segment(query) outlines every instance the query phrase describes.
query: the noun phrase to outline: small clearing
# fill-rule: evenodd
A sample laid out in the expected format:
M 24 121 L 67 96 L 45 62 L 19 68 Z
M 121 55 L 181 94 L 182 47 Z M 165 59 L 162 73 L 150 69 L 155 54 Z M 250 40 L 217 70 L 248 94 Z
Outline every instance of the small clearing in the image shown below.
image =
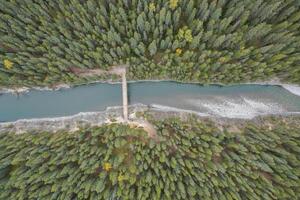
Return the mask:
M 72 67 L 71 66 L 70 71 L 78 76 L 83 77 L 87 77 L 98 76 L 108 74 L 112 74 L 121 75 L 125 73 L 126 73 L 126 68 L 129 66 L 125 65 L 119 65 L 117 66 L 112 66 L 110 70 L 106 71 L 107 70 L 97 69 L 83 69 L 76 67 Z

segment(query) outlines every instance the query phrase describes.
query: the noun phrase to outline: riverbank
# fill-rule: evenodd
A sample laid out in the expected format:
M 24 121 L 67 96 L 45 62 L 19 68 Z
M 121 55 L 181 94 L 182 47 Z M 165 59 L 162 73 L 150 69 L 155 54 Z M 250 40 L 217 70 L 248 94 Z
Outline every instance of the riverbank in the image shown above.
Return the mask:
M 300 85 L 294 84 L 284 83 L 282 82 L 278 79 L 274 79 L 269 81 L 247 82 L 234 84 L 212 83 L 208 84 L 204 84 L 200 82 L 196 82 L 192 81 L 190 82 L 186 82 L 168 79 L 162 80 L 156 79 L 158 80 L 155 79 L 151 80 L 130 80 L 126 82 L 129 83 L 150 82 L 172 82 L 186 84 L 194 84 L 203 86 L 210 85 L 214 85 L 222 87 L 230 86 L 245 85 L 254 84 L 252 85 L 273 86 L 278 86 L 283 88 L 295 95 L 300 96 Z M 45 91 L 56 91 L 60 90 L 67 89 L 94 84 L 100 83 L 111 84 L 121 84 L 121 82 L 119 79 L 118 81 L 110 79 L 105 81 L 103 80 L 89 82 L 87 83 L 70 85 L 66 84 L 60 84 L 54 87 L 36 87 L 28 88 L 30 87 L 10 88 L 0 88 L 0 95 L 3 94 L 8 93 L 19 94 L 26 93 L 32 90 Z
M 117 106 L 115 107 L 108 107 L 105 111 L 97 112 L 84 112 L 76 114 L 76 115 L 60 117 L 50 118 L 25 119 L 21 119 L 13 122 L 6 122 L 0 123 L 0 132 L 15 132 L 19 134 L 26 132 L 34 132 L 42 130 L 46 130 L 50 132 L 55 132 L 61 130 L 67 129 L 71 132 L 77 131 L 80 127 L 91 126 L 100 126 L 106 123 L 110 123 L 114 121 L 121 121 L 122 115 L 122 106 Z M 135 112 L 142 112 L 146 111 L 149 107 L 139 104 L 141 105 L 133 105 L 129 106 L 130 119 L 135 119 Z
M 118 123 L 124 123 L 122 116 L 122 106 L 108 107 L 105 111 L 99 112 L 91 112 L 81 113 L 71 116 L 52 118 L 26 119 L 18 120 L 14 122 L 8 122 L 0 123 L 0 133 L 5 132 L 10 132 L 20 134 L 27 132 L 35 133 L 40 131 L 55 132 L 62 130 L 67 130 L 70 132 L 74 132 L 82 128 L 94 126 L 101 126 L 105 124 Z M 153 119 L 158 120 L 163 120 L 172 117 L 177 117 L 182 120 L 186 120 L 191 117 L 195 117 L 201 120 L 214 122 L 222 131 L 226 127 L 232 130 L 237 130 L 245 124 L 252 122 L 259 124 L 261 124 L 267 119 L 277 118 L 276 119 L 291 121 L 291 119 L 300 119 L 300 113 L 296 114 L 282 114 L 258 116 L 250 119 L 218 117 L 211 115 L 201 115 L 196 112 L 185 110 L 169 108 L 159 108 L 155 106 L 148 106 L 141 104 L 129 106 L 129 122 L 145 120 L 146 116 L 152 116 Z

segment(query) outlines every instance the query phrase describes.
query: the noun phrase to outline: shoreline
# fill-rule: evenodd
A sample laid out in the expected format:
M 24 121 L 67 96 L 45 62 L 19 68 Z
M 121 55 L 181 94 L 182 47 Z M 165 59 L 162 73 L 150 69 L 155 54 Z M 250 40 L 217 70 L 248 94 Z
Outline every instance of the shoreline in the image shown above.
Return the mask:
M 106 123 L 110 123 L 111 120 L 116 119 L 117 121 L 121 121 L 122 115 L 122 106 L 115 106 L 113 107 L 108 107 L 105 111 L 91 112 L 81 112 L 73 115 L 67 116 L 56 117 L 40 118 L 24 119 L 20 119 L 16 121 L 8 122 L 0 122 L 0 133 L 4 132 L 11 131 L 18 133 L 22 133 L 30 131 L 34 132 L 40 130 L 45 130 L 49 131 L 54 132 L 61 130 L 66 129 L 70 130 L 72 132 L 78 130 L 79 127 L 86 126 L 100 126 Z M 130 114 L 130 118 L 133 119 L 135 118 L 135 112 L 141 112 L 146 111 L 149 107 L 142 104 L 137 104 L 129 106 Z
M 13 132 L 20 134 L 27 132 L 35 133 L 41 130 L 45 130 L 51 132 L 55 132 L 68 129 L 71 133 L 78 130 L 82 127 L 89 126 L 99 126 L 111 123 L 115 121 L 120 123 L 124 121 L 122 117 L 122 106 L 115 106 L 113 107 L 108 107 L 105 111 L 91 112 L 81 112 L 74 115 L 57 117 L 40 118 L 26 119 L 20 119 L 16 121 L 8 122 L 0 122 L 0 133 L 7 132 Z M 300 112 L 266 114 L 262 114 L 249 118 L 234 118 L 218 116 L 204 113 L 199 113 L 195 111 L 181 109 L 153 104 L 148 106 L 143 104 L 135 104 L 129 106 L 129 121 L 140 120 L 144 118 L 137 117 L 136 114 L 140 112 L 144 113 L 146 112 L 151 113 L 157 116 L 157 118 L 176 117 L 183 118 L 183 119 L 193 115 L 200 119 L 213 121 L 219 124 L 223 124 L 229 122 L 233 123 L 237 122 L 237 123 L 253 121 L 257 121 L 257 119 L 272 117 L 283 117 L 281 118 L 290 117 L 300 117 Z
M 300 85 L 296 84 L 283 83 L 276 79 L 268 81 L 248 82 L 242 83 L 228 84 L 216 83 L 204 84 L 200 82 L 186 82 L 169 79 L 162 80 L 156 79 L 152 79 L 148 80 L 130 80 L 126 82 L 128 83 L 132 83 L 153 82 L 174 82 L 180 84 L 194 84 L 203 86 L 216 85 L 214 86 L 226 87 L 242 85 L 251 85 L 272 86 L 279 86 L 295 95 L 300 96 Z M 12 94 L 18 94 L 27 93 L 34 90 L 39 91 L 59 91 L 65 89 L 71 89 L 76 87 L 85 86 L 93 84 L 121 84 L 121 81 L 117 81 L 109 80 L 104 81 L 98 80 L 100 81 L 95 81 L 87 83 L 71 85 L 65 84 L 60 84 L 53 88 L 47 87 L 31 87 L 33 88 L 26 87 L 22 87 L 14 89 L 10 88 L 0 88 L 0 95 L 7 94 L 7 93 Z
M 186 109 L 158 104 L 149 104 L 138 103 L 132 104 L 127 106 L 132 110 L 144 110 L 162 112 L 171 112 L 180 114 L 184 113 L 197 115 L 197 116 L 206 118 L 225 119 L 231 119 L 235 120 L 237 119 L 246 120 L 250 120 L 256 117 L 265 116 L 272 116 L 277 115 L 286 116 L 293 115 L 297 116 L 300 115 L 300 112 L 277 112 L 261 113 L 247 117 L 237 116 L 224 116 L 216 114 L 202 112 Z M 54 122 L 67 120 L 75 118 L 80 118 L 85 120 L 85 116 L 97 115 L 102 114 L 106 114 L 112 111 L 117 111 L 119 116 L 122 117 L 122 113 L 123 105 L 117 105 L 115 106 L 108 106 L 105 110 L 95 111 L 79 112 L 75 114 L 62 116 L 45 117 L 37 118 L 28 118 L 20 119 L 13 121 L 0 121 L 0 126 L 6 125 L 10 125 L 16 123 L 24 123 L 43 122 L 45 121 Z
M 46 129 L 54 132 L 63 129 L 67 129 L 74 131 L 78 129 L 78 127 L 87 125 L 92 126 L 99 126 L 108 122 L 111 117 L 120 120 L 122 117 L 122 106 L 116 106 L 112 107 L 107 107 L 104 111 L 80 112 L 74 115 L 66 116 L 42 118 L 24 119 L 20 119 L 16 121 L 0 122 L 0 133 L 6 130 L 13 130 L 18 133 L 22 133 L 28 131 L 33 131 Z M 171 113 L 176 116 L 189 115 L 195 115 L 200 118 L 213 120 L 214 121 L 226 121 L 230 120 L 234 121 L 247 121 L 262 117 L 275 116 L 280 116 L 284 117 L 289 116 L 300 116 L 300 112 L 278 113 L 279 112 L 262 113 L 246 117 L 224 116 L 220 116 L 216 114 L 206 113 L 202 113 L 197 111 L 181 109 L 179 108 L 156 104 L 152 104 L 146 105 L 140 103 L 132 105 L 129 105 L 129 112 L 130 116 L 129 119 L 137 119 L 134 117 L 137 111 L 142 111 L 159 112 L 161 117 L 164 112 L 167 116 Z M 300 85 L 286 84 L 279 82 L 276 80 L 271 80 L 273 81 L 246 83 L 225 85 L 223 84 L 208 84 L 222 87 L 242 85 L 250 85 L 277 86 L 281 87 L 295 95 L 300 96 Z M 23 87 L 18 89 L 17 94 L 27 93 L 34 90 L 41 91 L 56 91 L 94 84 L 102 83 L 111 84 L 121 84 L 121 82 L 109 80 L 111 81 L 96 81 L 88 83 L 70 86 L 72 85 L 60 84 L 56 88 L 42 87 L 29 88 Z M 157 82 L 174 82 L 180 84 L 196 84 L 206 86 L 207 85 L 195 82 L 185 82 L 170 80 L 132 80 L 127 82 L 130 83 Z M 8 89 L 3 93 L 16 93 L 15 89 Z M 0 89 L 0 96 L 3 90 Z

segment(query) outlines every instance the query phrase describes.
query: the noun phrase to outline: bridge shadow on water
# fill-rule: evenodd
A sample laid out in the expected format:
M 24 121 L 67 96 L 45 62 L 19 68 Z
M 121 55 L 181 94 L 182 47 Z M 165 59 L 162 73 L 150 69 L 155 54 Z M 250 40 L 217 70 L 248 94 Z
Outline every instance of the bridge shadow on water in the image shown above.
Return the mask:
M 128 105 L 131 105 L 131 88 L 130 90 L 131 84 L 129 83 L 127 83 L 127 89 L 128 101 Z

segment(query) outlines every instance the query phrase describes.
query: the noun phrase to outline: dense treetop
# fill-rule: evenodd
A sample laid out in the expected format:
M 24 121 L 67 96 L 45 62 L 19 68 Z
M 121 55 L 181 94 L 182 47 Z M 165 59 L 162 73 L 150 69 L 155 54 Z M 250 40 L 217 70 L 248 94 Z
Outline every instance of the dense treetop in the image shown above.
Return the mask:
M 107 77 L 97 77 L 89 78 L 78 76 L 78 70 L 97 69 L 108 69 L 113 65 L 123 63 L 130 64 L 129 75 L 130 79 L 172 79 L 186 81 L 234 83 L 261 80 L 269 80 L 277 77 L 284 81 L 300 83 L 300 4 L 298 0 L 145 0 L 41 0 L 0 0 L 0 86 L 14 86 L 53 85 L 59 83 L 79 83 Z
M 65 131 L 54 133 L 41 132 L 37 134 L 28 133 L 20 135 L 5 133 L 0 135 L 0 199 L 6 200 L 29 199 L 53 199 L 57 200 L 80 199 L 113 199 L 117 200 L 130 199 L 155 199 L 159 200 L 194 199 L 232 199 L 243 200 L 300 199 L 300 142 L 299 121 L 294 124 L 289 124 L 284 121 L 268 121 L 262 126 L 250 123 L 238 131 L 234 131 L 227 128 L 221 131 L 212 122 L 205 122 L 192 118 L 186 121 L 181 121 L 175 118 L 169 118 L 162 121 L 155 122 L 158 136 L 152 139 L 141 129 L 118 124 L 87 128 L 69 134 Z

